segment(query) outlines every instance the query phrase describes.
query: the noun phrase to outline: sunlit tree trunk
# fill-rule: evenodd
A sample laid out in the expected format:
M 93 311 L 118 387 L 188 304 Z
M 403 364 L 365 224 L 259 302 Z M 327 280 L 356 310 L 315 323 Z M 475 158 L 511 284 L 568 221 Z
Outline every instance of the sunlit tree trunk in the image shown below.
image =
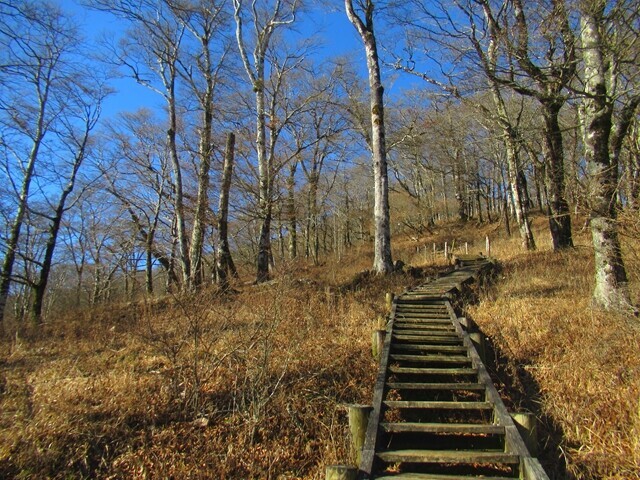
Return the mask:
M 606 74 L 607 68 L 603 54 L 605 45 L 601 35 L 601 26 L 604 22 L 605 1 L 596 0 L 585 4 L 581 13 L 581 34 L 584 68 L 585 95 L 582 106 L 584 133 L 585 155 L 588 164 L 589 186 L 590 223 L 595 256 L 595 286 L 593 294 L 594 303 L 606 309 L 630 309 L 631 304 L 628 290 L 626 270 L 623 261 L 616 222 L 616 192 L 618 176 L 617 165 L 612 163 L 609 150 L 613 111 L 613 104 L 607 93 Z
M 237 44 L 245 72 L 252 86 L 255 96 L 256 138 L 256 150 L 258 166 L 259 185 L 258 192 L 258 211 L 261 223 L 258 242 L 256 283 L 263 282 L 269 280 L 269 269 L 271 258 L 271 226 L 273 211 L 272 185 L 273 181 L 273 156 L 268 154 L 267 149 L 266 129 L 265 66 L 268 51 L 274 31 L 280 27 L 292 24 L 295 20 L 296 13 L 298 6 L 297 2 L 286 4 L 280 0 L 275 0 L 270 12 L 265 11 L 255 8 L 255 2 L 251 8 L 255 37 L 253 41 L 253 61 L 251 62 L 247 53 L 247 43 L 244 38 L 243 27 L 243 0 L 233 0 Z M 273 153 L 275 139 L 272 135 L 270 148 Z
M 391 246 L 390 219 L 386 147 L 384 116 L 384 104 L 383 97 L 384 89 L 382 85 L 379 64 L 376 39 L 374 33 L 373 15 L 374 5 L 371 0 L 364 1 L 364 21 L 355 13 L 352 0 L 345 0 L 345 7 L 349 20 L 355 26 L 365 46 L 369 79 L 372 136 L 371 140 L 374 180 L 374 260 L 373 269 L 378 273 L 390 273 L 393 269 Z
M 229 200 L 233 169 L 234 160 L 235 138 L 235 134 L 230 132 L 227 136 L 223 169 L 223 176 L 219 200 L 218 215 L 218 247 L 216 264 L 217 280 L 217 284 L 224 288 L 228 287 L 228 282 L 229 276 L 238 277 L 237 271 L 231 254 L 228 237 L 228 220 Z
M 297 258 L 298 250 L 297 227 L 297 219 L 295 199 L 295 177 L 298 165 L 298 161 L 293 161 L 290 166 L 289 173 L 287 180 L 287 205 L 288 227 L 288 246 L 289 258 L 293 259 Z

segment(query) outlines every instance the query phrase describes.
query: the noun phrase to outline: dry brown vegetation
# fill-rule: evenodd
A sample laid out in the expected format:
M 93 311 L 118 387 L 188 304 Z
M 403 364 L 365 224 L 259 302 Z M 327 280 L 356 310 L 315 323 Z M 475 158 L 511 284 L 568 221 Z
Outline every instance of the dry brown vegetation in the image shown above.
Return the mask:
M 515 240 L 495 242 L 495 252 L 502 261 L 503 269 L 499 279 L 478 304 L 469 308 L 468 313 L 490 339 L 501 358 L 496 368 L 509 401 L 514 409 L 534 411 L 540 419 L 543 441 L 547 446 L 541 458 L 551 477 L 558 478 L 608 478 L 623 479 L 640 478 L 640 334 L 640 320 L 593 309 L 590 302 L 592 286 L 593 259 L 587 231 L 577 234 L 575 251 L 554 254 L 547 243 L 542 221 L 537 224 L 539 251 L 535 253 L 521 253 Z M 631 224 L 625 220 L 627 268 L 631 274 L 632 298 L 638 300 L 638 257 L 633 253 L 639 237 L 630 230 Z
M 383 292 L 400 289 L 418 280 L 399 274 L 386 279 L 353 274 L 351 280 L 326 290 L 327 284 L 285 277 L 269 285 L 243 287 L 239 293 L 223 296 L 211 291 L 195 297 L 116 307 L 55 319 L 37 335 L 19 335 L 3 341 L 0 362 L 2 389 L 0 400 L 0 478 L 321 478 L 326 464 L 349 461 L 345 404 L 369 401 L 376 365 L 370 354 L 370 333 L 384 309 Z M 320 278 L 319 271 L 308 270 L 307 275 Z
M 377 278 L 359 273 L 368 263 L 369 249 L 364 247 L 344 258 L 313 268 L 300 265 L 280 265 L 279 281 L 258 287 L 242 286 L 238 292 L 224 296 L 212 291 L 188 298 L 174 298 L 76 313 L 50 321 L 39 334 L 20 334 L 2 340 L 0 355 L 0 478 L 50 478 L 323 478 L 325 465 L 349 462 L 345 403 L 370 403 L 376 364 L 370 353 L 370 334 L 384 308 L 384 291 L 400 291 L 422 280 L 408 274 Z M 511 408 L 534 410 L 542 418 L 545 447 L 542 458 L 553 478 L 637 478 L 640 471 L 640 418 L 638 408 L 640 393 L 640 334 L 636 320 L 593 311 L 589 304 L 592 264 L 587 235 L 579 236 L 576 251 L 551 254 L 543 219 L 537 221 L 539 252 L 521 253 L 515 239 L 500 239 L 496 226 L 464 228 L 459 225 L 442 226 L 418 244 L 410 239 L 395 242 L 395 256 L 408 264 L 421 265 L 432 260 L 422 247 L 455 239 L 460 247 L 467 240 L 472 252 L 483 250 L 485 233 L 494 236 L 493 251 L 504 267 L 494 287 L 482 292 L 481 301 L 467 312 L 491 338 L 500 357 L 495 370 L 506 399 Z M 626 242 L 636 300 L 638 295 L 637 262 L 632 242 Z M 629 238 L 636 238 L 629 221 Z

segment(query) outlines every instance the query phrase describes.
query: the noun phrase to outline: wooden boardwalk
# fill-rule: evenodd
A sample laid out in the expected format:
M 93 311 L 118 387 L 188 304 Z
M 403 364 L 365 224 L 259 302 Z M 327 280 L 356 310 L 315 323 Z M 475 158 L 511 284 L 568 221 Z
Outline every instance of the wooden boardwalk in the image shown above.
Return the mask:
M 373 410 L 370 417 L 358 475 L 360 479 L 411 480 L 452 480 L 476 478 L 499 480 L 519 478 L 544 480 L 548 478 L 538 461 L 530 455 L 516 426 L 501 400 L 466 329 L 459 320 L 451 304 L 468 284 L 475 282 L 494 266 L 484 256 L 460 256 L 457 261 L 458 268 L 449 274 L 396 297 L 393 303 L 374 393 Z

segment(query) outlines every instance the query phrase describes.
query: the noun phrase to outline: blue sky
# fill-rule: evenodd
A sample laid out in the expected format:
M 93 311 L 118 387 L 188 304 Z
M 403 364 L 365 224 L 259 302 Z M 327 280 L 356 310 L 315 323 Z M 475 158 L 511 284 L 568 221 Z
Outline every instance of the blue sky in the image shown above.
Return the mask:
M 354 28 L 349 22 L 344 12 L 340 10 L 329 13 L 318 13 L 307 17 L 300 28 L 301 34 L 317 32 L 323 42 L 323 46 L 318 55 L 329 57 L 339 55 L 353 55 L 354 61 L 357 61 L 362 75 L 366 75 L 366 68 L 363 45 Z M 144 106 L 154 108 L 161 106 L 163 102 L 159 95 L 140 85 L 130 78 L 117 78 L 110 82 L 116 93 L 110 96 L 103 106 L 103 117 L 110 117 L 122 111 L 132 111 Z M 106 13 L 93 11 L 81 6 L 74 0 L 61 0 L 62 7 L 66 10 L 74 13 L 83 26 L 85 36 L 89 42 L 96 43 L 101 36 L 106 34 L 110 37 L 117 37 L 126 28 L 124 23 Z

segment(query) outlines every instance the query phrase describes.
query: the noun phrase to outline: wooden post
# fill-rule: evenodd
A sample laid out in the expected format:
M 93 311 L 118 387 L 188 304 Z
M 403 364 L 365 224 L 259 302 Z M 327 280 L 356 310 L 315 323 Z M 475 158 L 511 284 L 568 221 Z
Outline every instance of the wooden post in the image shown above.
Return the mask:
M 476 349 L 483 363 L 486 362 L 486 352 L 484 335 L 479 332 L 474 332 L 469 334 L 470 337 L 473 342 Z
M 489 236 L 486 236 L 486 253 L 487 257 L 490 257 L 491 255 L 491 245 L 490 241 Z
M 356 480 L 357 476 L 358 469 L 356 467 L 341 465 L 332 465 L 326 467 L 326 473 L 325 480 Z
M 532 457 L 538 457 L 537 424 L 537 420 L 534 414 L 526 412 L 522 413 L 512 413 L 511 415 Z
M 465 254 L 467 255 L 469 254 L 468 243 L 469 242 L 465 242 Z
M 435 241 L 433 244 L 433 260 L 435 263 L 436 258 L 437 248 Z
M 372 332 L 372 354 L 375 359 L 378 359 L 382 351 L 386 335 L 386 330 L 382 329 L 377 329 Z
M 382 330 L 386 330 L 387 321 L 385 317 L 381 315 L 380 314 L 377 318 L 376 329 Z
M 448 244 L 446 241 L 444 244 L 444 255 L 445 261 L 448 261 L 449 252 L 448 251 Z
M 468 331 L 469 329 L 469 322 L 467 318 L 465 317 L 458 317 L 458 320 L 461 325 Z
M 394 298 L 394 293 L 392 292 L 387 292 L 385 296 L 385 303 L 386 309 L 389 313 L 391 311 Z
M 351 437 L 352 452 L 356 460 L 356 464 L 359 465 L 361 460 L 362 450 L 364 446 L 367 428 L 370 414 L 373 408 L 367 405 L 348 405 L 348 420 Z

